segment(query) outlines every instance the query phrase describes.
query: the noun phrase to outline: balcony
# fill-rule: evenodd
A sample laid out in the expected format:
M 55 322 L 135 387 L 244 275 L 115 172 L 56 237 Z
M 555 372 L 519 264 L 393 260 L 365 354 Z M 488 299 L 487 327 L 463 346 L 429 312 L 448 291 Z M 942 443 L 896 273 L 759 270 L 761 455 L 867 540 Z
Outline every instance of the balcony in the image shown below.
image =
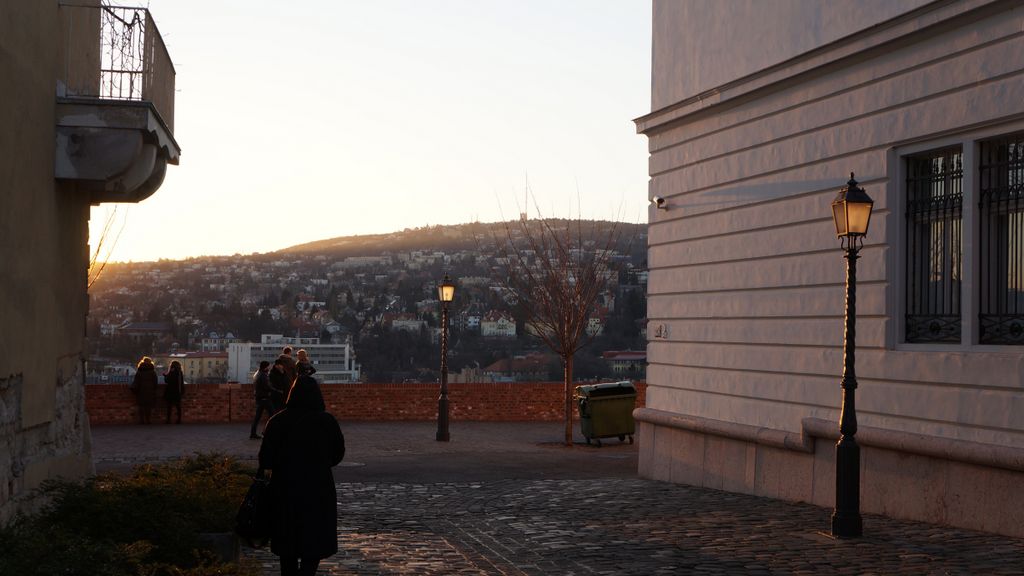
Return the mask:
M 74 3 L 62 0 L 59 6 L 61 33 L 58 46 L 60 58 L 56 90 L 57 117 L 55 179 L 74 183 L 76 192 L 88 195 L 90 202 L 139 202 L 154 193 L 162 183 L 168 164 L 178 165 L 180 149 L 173 136 L 175 71 L 158 29 L 148 9 L 107 6 L 95 1 Z

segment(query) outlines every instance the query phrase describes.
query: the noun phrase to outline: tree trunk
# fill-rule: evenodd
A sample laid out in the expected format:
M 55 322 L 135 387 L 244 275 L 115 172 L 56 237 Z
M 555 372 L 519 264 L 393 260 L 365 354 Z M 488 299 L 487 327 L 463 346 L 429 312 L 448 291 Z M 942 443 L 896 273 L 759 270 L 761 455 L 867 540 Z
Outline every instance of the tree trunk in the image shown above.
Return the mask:
M 565 443 L 568 447 L 573 445 L 573 397 L 574 389 L 572 384 L 573 380 L 573 356 L 570 355 L 563 358 L 564 372 L 565 418 Z

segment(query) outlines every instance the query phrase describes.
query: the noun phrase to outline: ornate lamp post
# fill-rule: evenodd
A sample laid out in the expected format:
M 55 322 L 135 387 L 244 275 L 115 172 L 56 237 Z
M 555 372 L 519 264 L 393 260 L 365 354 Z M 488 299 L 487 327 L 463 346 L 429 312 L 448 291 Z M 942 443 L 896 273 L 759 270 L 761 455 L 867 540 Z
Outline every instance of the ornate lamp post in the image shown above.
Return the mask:
M 846 298 L 843 375 L 841 383 L 843 395 L 840 423 L 840 438 L 836 446 L 836 492 L 835 507 L 831 522 L 831 534 L 835 537 L 858 537 L 862 535 L 862 520 L 859 510 L 860 451 L 855 439 L 857 428 L 855 396 L 857 385 L 855 370 L 856 273 L 856 264 L 868 227 L 874 201 L 857 184 L 853 172 L 845 188 L 841 189 L 832 204 L 833 216 L 837 235 L 846 254 L 847 266 Z
M 448 305 L 454 299 L 455 287 L 447 274 L 438 288 L 439 299 L 442 305 L 441 332 L 441 382 L 440 395 L 438 401 L 438 421 L 436 441 L 449 441 L 449 406 L 447 382 L 447 343 L 449 322 L 448 317 Z

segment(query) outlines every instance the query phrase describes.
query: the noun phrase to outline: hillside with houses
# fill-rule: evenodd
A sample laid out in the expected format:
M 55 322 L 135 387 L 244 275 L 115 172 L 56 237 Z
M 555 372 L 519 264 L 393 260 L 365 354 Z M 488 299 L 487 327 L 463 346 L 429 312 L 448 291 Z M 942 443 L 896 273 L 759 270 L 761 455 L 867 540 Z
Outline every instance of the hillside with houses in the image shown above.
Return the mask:
M 384 235 L 342 237 L 291 247 L 272 253 L 109 264 L 91 288 L 88 327 L 90 350 L 89 373 L 93 381 L 109 381 L 106 375 L 126 374 L 127 366 L 144 354 L 164 358 L 173 355 L 194 360 L 202 369 L 192 379 L 214 382 L 228 380 L 227 351 L 231 344 L 259 341 L 271 333 L 289 338 L 317 338 L 324 344 L 348 345 L 358 363 L 361 380 L 381 382 L 432 381 L 437 379 L 440 305 L 436 287 L 446 273 L 457 283 L 457 294 L 450 308 L 450 369 L 452 381 L 501 381 L 561 379 L 559 363 L 532 335 L 524 313 L 502 288 L 501 276 L 507 273 L 507 246 L 519 242 L 519 223 L 472 224 L 411 229 Z M 609 281 L 586 329 L 592 341 L 576 359 L 577 378 L 642 377 L 645 340 L 646 226 L 625 223 L 556 221 L 555 226 L 570 227 L 585 250 L 609 250 Z M 609 247 L 601 243 L 611 234 L 617 240 Z

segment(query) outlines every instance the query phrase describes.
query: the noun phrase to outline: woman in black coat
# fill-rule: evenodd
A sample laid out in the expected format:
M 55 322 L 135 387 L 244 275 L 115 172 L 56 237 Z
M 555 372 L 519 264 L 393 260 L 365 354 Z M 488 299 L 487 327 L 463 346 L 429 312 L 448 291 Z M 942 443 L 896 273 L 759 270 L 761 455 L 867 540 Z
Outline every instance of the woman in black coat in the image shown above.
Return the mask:
M 314 575 L 321 559 L 329 557 L 338 551 L 337 534 L 336 492 L 332 470 L 343 458 L 345 452 L 344 439 L 337 420 L 326 411 L 322 395 L 316 380 L 309 376 L 300 376 L 291 387 L 284 410 L 273 416 L 267 423 L 259 454 L 259 467 L 270 471 L 270 491 L 275 507 L 275 519 L 271 537 L 271 551 L 280 557 L 282 576 L 299 575 Z
M 130 388 L 135 395 L 138 407 L 140 424 L 151 424 L 151 413 L 156 402 L 158 382 L 155 366 L 151 358 L 144 356 L 137 365 L 137 370 Z
M 176 410 L 177 424 L 181 424 L 182 399 L 184 392 L 184 379 L 181 365 L 179 361 L 175 360 L 170 363 L 169 371 L 164 374 L 164 382 L 166 386 L 164 392 L 164 397 L 166 404 L 166 423 L 170 424 L 172 407 Z

